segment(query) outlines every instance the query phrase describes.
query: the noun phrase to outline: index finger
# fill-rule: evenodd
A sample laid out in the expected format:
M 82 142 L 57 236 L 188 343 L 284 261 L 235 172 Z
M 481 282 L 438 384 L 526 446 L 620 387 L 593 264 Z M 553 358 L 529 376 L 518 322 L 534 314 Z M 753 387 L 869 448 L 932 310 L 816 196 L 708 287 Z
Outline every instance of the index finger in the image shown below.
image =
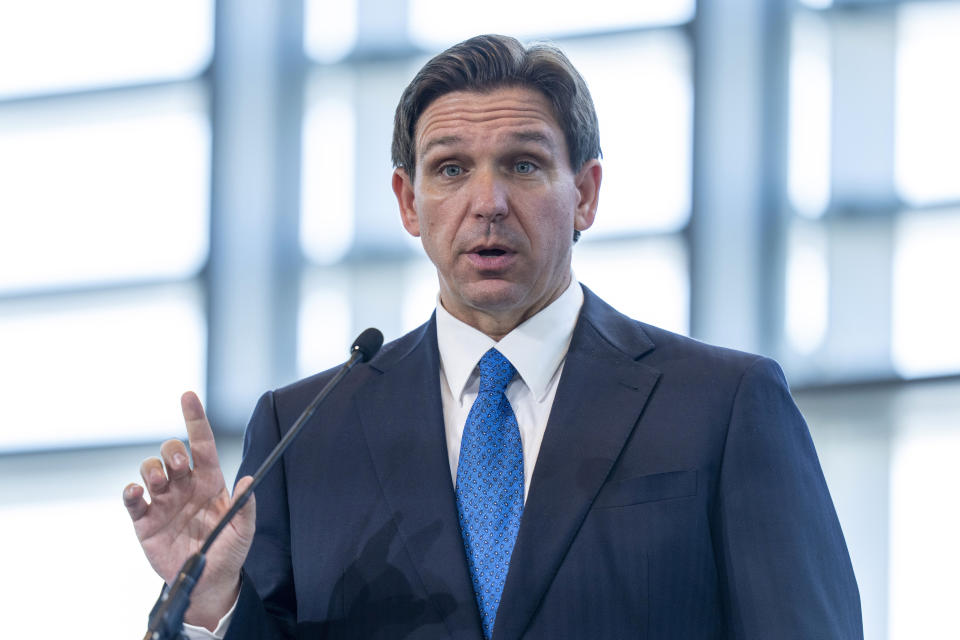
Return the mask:
M 195 469 L 210 466 L 219 468 L 219 462 L 213 433 L 204 411 L 202 404 L 194 392 L 188 391 L 181 396 L 181 406 Z

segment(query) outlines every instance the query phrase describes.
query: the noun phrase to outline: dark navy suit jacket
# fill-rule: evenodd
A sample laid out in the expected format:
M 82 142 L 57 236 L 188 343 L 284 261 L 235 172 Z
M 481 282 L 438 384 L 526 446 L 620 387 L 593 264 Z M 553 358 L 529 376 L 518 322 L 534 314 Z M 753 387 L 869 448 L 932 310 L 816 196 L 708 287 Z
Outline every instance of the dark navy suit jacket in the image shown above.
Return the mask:
M 807 428 L 793 402 L 779 366 L 765 358 L 710 346 L 625 318 L 586 289 L 584 305 L 575 330 L 532 480 L 496 621 L 494 639 L 586 638 L 705 639 L 862 639 L 859 595 L 843 537 Z M 462 542 L 444 436 L 435 321 L 383 347 L 373 360 L 350 373 L 257 493 L 257 528 L 229 638 L 448 638 L 482 640 L 481 627 Z M 263 396 L 247 430 L 241 475 L 251 473 L 332 373 L 326 372 Z

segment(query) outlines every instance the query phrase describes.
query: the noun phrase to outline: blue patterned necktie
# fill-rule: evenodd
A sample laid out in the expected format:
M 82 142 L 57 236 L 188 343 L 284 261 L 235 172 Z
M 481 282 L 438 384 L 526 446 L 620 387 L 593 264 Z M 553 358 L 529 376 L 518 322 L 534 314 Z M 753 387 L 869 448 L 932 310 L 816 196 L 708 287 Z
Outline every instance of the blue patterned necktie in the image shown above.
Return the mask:
M 457 474 L 456 493 L 461 529 L 485 637 L 490 639 L 523 509 L 524 475 L 521 439 L 514 412 L 504 392 L 517 370 L 498 350 L 490 349 L 479 361 L 480 389 L 466 421 L 462 438 Z

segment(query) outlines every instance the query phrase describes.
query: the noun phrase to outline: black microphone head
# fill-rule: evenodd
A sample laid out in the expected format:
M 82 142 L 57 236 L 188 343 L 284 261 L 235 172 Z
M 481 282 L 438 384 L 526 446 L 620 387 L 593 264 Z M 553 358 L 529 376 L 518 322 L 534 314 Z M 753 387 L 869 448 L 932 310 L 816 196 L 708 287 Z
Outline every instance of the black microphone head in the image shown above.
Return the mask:
M 382 333 L 377 328 L 368 328 L 359 335 L 351 347 L 351 353 L 360 352 L 362 362 L 367 362 L 378 352 L 383 343 L 384 338 Z

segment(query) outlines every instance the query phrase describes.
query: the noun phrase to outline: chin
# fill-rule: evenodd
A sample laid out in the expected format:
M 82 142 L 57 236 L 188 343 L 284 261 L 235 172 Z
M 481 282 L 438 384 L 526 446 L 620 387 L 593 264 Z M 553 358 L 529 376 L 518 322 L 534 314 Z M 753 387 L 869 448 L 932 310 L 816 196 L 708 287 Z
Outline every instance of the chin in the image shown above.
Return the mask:
M 468 306 L 482 311 L 499 312 L 510 310 L 521 304 L 528 292 L 519 285 L 503 281 L 489 282 L 489 281 L 468 287 L 461 292 L 461 298 Z

